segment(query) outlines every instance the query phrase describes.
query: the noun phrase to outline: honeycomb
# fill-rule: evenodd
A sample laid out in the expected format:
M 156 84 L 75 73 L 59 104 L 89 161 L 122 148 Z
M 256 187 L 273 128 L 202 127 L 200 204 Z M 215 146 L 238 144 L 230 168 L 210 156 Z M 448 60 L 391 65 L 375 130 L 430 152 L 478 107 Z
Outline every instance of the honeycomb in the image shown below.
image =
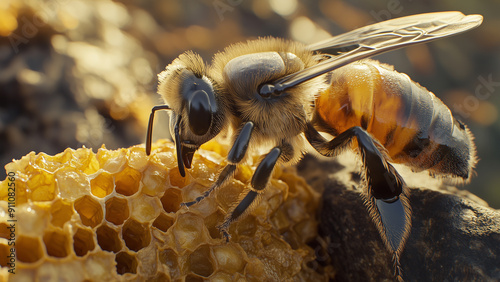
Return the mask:
M 216 226 L 222 222 L 227 212 L 248 188 L 252 174 L 259 157 L 240 167 L 230 183 L 198 204 L 188 208 L 179 206 L 182 202 L 192 200 L 208 189 L 226 163 L 227 147 L 211 142 L 204 145 L 194 157 L 192 169 L 188 170 L 185 178 L 180 176 L 176 162 L 174 145 L 167 141 L 158 141 L 153 146 L 153 155 L 146 157 L 143 144 L 126 149 L 108 150 L 104 146 L 95 153 L 89 148 L 68 149 L 54 156 L 33 152 L 4 166 L 7 172 L 15 172 L 16 199 L 15 206 L 15 245 L 16 251 L 15 274 L 10 273 L 7 256 L 10 249 L 9 242 L 8 182 L 8 177 L 0 183 L 0 281 L 107 281 L 111 280 L 186 281 L 313 281 L 327 280 L 325 272 L 314 263 L 315 251 L 306 244 L 317 236 L 317 222 L 314 215 L 318 204 L 318 194 L 300 178 L 287 169 L 276 168 L 268 186 L 250 213 L 230 226 L 231 241 L 226 243 Z

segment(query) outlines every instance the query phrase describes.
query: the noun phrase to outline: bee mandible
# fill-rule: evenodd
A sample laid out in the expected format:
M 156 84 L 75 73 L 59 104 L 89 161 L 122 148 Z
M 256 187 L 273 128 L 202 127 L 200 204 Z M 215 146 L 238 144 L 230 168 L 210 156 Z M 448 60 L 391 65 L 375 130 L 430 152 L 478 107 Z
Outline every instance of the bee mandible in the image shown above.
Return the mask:
M 251 188 L 237 205 L 229 211 L 219 229 L 227 241 L 230 237 L 228 226 L 242 215 L 265 188 L 276 164 L 295 164 L 311 146 L 322 155 L 332 157 L 349 148 L 359 154 L 363 169 L 366 204 L 373 221 L 393 258 L 397 278 L 401 276 L 399 258 L 411 230 L 411 210 L 408 198 L 408 190 L 403 179 L 391 163 L 405 164 L 415 170 L 428 170 L 432 175 L 467 181 L 476 162 L 475 151 L 472 134 L 465 125 L 453 117 L 450 111 L 434 94 L 410 79 L 407 75 L 394 71 L 390 66 L 378 63 L 367 58 L 388 51 L 457 34 L 479 26 L 483 20 L 481 15 L 464 15 L 459 12 L 440 12 L 416 15 L 389 20 L 357 29 L 311 45 L 269 37 L 235 44 L 214 55 L 211 65 L 206 65 L 199 55 L 189 51 L 179 56 L 159 74 L 158 91 L 166 103 L 152 108 L 147 132 L 146 153 L 150 154 L 154 113 L 158 110 L 170 110 L 171 135 L 175 142 L 179 173 L 184 177 L 186 168 L 190 168 L 194 153 L 204 142 L 233 131 L 232 146 L 227 157 L 228 163 L 210 188 L 196 199 L 182 204 L 188 207 L 203 200 L 213 191 L 227 184 L 236 171 L 238 165 L 251 155 L 248 151 L 266 149 L 267 153 L 259 163 L 250 182 Z M 329 141 L 320 133 L 327 133 L 335 137 Z

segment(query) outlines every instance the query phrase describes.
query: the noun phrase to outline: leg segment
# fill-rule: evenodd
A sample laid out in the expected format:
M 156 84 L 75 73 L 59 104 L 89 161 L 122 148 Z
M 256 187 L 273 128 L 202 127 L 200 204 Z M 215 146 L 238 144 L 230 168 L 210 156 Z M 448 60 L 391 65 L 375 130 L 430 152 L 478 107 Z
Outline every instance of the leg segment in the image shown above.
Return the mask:
M 212 191 L 219 187 L 223 186 L 226 182 L 228 180 L 231 178 L 236 169 L 236 165 L 232 164 L 228 164 L 219 175 L 215 183 L 207 190 L 200 196 L 193 201 L 180 203 L 182 204 L 179 205 L 189 207 L 201 201 L 210 195 Z
M 392 252 L 395 265 L 396 276 L 401 279 L 401 274 L 399 262 L 399 258 L 406 240 L 409 235 L 411 224 L 411 209 L 406 195 L 404 189 L 405 184 L 402 178 L 389 162 L 387 157 L 381 144 L 373 138 L 365 130 L 360 127 L 353 127 L 345 131 L 330 141 L 323 138 L 311 124 L 309 123 L 305 133 L 307 139 L 314 148 L 320 153 L 325 156 L 334 156 L 347 149 L 353 140 L 356 140 L 361 155 L 364 168 L 366 173 L 365 176 L 368 188 L 367 205 L 373 220 L 379 231 L 388 249 Z
M 282 151 L 280 147 L 275 147 L 269 152 L 259 164 L 253 176 L 251 181 L 251 185 L 253 189 L 247 193 L 245 197 L 241 200 L 235 208 L 228 213 L 225 220 L 219 227 L 219 229 L 228 242 L 230 237 L 230 236 L 227 230 L 230 224 L 239 217 L 250 207 L 252 203 L 255 199 L 260 191 L 264 190 L 268 182 L 274 168 L 277 162 L 281 155 Z
M 189 202 L 181 203 L 181 206 L 185 206 L 188 207 L 201 201 L 205 198 L 209 196 L 211 192 L 219 187 L 223 186 L 233 175 L 236 169 L 236 166 L 244 157 L 250 141 L 251 134 L 253 130 L 254 126 L 253 122 L 246 122 L 243 126 L 236 139 L 228 155 L 228 159 L 229 163 L 223 170 L 219 175 L 215 183 L 206 191 L 202 195 L 198 197 L 193 201 Z

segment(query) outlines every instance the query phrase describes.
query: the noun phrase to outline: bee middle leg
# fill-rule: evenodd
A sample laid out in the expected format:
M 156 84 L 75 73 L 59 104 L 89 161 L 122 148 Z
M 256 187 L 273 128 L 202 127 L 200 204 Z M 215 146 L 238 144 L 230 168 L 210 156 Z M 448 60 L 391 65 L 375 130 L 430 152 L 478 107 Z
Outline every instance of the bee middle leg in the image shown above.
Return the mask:
M 392 254 L 395 267 L 396 276 L 401 278 L 401 272 L 399 262 L 399 258 L 411 228 L 411 210 L 404 188 L 405 184 L 402 178 L 395 169 L 388 161 L 388 157 L 385 153 L 383 146 L 361 127 L 353 127 L 336 136 L 335 138 L 329 141 L 319 134 L 312 124 L 308 124 L 305 134 L 308 141 L 320 154 L 330 157 L 335 156 L 349 147 L 354 138 L 356 140 L 361 156 L 365 173 L 365 178 L 367 185 L 367 206 L 373 220 L 385 244 Z
M 267 184 L 275 166 L 277 162 L 282 154 L 282 148 L 278 146 L 271 149 L 271 150 L 258 165 L 252 178 L 251 183 L 252 190 L 250 190 L 238 204 L 233 209 L 229 211 L 223 223 L 218 227 L 221 232 L 227 241 L 229 241 L 230 237 L 228 230 L 231 223 L 232 222 L 240 217 L 251 205 L 257 197 L 260 192 L 266 188 Z

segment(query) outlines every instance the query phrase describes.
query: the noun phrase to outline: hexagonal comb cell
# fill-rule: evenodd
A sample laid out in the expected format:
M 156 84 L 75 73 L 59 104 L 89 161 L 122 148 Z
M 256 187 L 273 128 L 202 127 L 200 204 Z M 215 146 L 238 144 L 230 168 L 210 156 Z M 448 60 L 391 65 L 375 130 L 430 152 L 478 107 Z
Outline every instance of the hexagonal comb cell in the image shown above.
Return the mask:
M 166 185 L 166 180 L 167 172 L 165 167 L 155 164 L 151 164 L 144 170 L 142 179 L 143 187 L 143 193 L 153 196 L 158 194 L 162 192 L 169 185 Z
M 203 246 L 198 247 L 194 252 L 190 254 L 188 260 L 189 268 L 193 273 L 203 277 L 209 277 L 214 271 L 214 264 L 211 252 L 210 247 L 206 245 L 201 245 Z
M 59 194 L 64 198 L 68 199 L 81 197 L 82 195 L 87 193 L 90 188 L 90 183 L 87 176 L 71 167 L 66 167 L 64 168 L 60 168 L 55 174 L 57 182 L 58 189 Z
M 125 223 L 122 228 L 122 237 L 125 242 L 126 246 L 131 250 L 136 251 L 136 252 L 145 247 L 149 245 L 151 238 L 151 236 L 148 224 L 142 224 L 133 219 L 129 219 Z
M 165 265 L 169 268 L 170 273 L 172 277 L 179 277 L 180 275 L 180 271 L 178 259 L 178 255 L 174 250 L 167 248 L 168 249 L 159 250 L 158 259 L 159 257 L 159 262 Z
M 233 244 L 224 244 L 226 245 L 215 246 L 213 249 L 214 256 L 217 263 L 218 268 L 223 269 L 228 273 L 235 273 L 240 272 L 244 269 L 246 262 L 243 254 L 241 249 L 237 245 Z
M 6 244 L 0 244 L 0 253 L 2 254 L 0 257 L 0 267 L 6 267 L 9 262 L 10 258 L 8 257 L 8 253 L 9 255 L 11 247 Z M 2 227 L 1 225 L 0 228 Z
M 185 281 L 188 282 L 203 282 L 205 279 L 204 278 L 192 273 L 190 273 L 186 275 Z
M 134 274 L 137 273 L 137 267 L 138 265 L 137 258 L 133 255 L 126 252 L 121 252 L 117 254 L 115 259 L 116 263 L 116 267 L 117 273 L 121 274 L 122 275 L 126 273 L 130 273 Z
M 61 200 L 57 200 L 51 205 L 50 212 L 52 216 L 51 220 L 51 224 L 62 228 L 65 222 L 69 221 L 71 218 L 73 214 L 73 210 L 71 204 L 66 201 Z
M 27 187 L 32 187 L 32 197 L 39 201 L 50 201 L 55 198 L 56 184 L 54 175 L 45 173 L 41 169 L 38 173 L 34 173 L 30 178 L 27 183 Z
M 101 198 L 103 198 L 108 195 L 112 193 L 114 188 L 113 178 L 112 175 L 107 172 L 104 171 L 98 175 L 93 179 L 90 181 L 91 185 L 91 193 L 95 196 Z
M 125 199 L 113 197 L 113 198 L 108 199 L 105 204 L 106 214 L 106 220 L 115 224 L 116 225 L 121 225 L 129 216 L 129 212 L 128 203 L 127 199 Z
M 224 221 L 225 216 L 224 212 L 223 214 L 220 210 L 217 210 L 217 211 L 209 215 L 204 218 L 205 225 L 207 226 L 211 238 L 216 239 L 220 239 L 222 236 L 220 231 L 217 227 L 220 223 Z
M 176 168 L 169 170 L 169 177 L 170 185 L 179 188 L 181 188 L 189 184 L 189 177 L 182 177 L 180 174 L 178 169 Z
M 115 189 L 117 193 L 127 196 L 130 196 L 134 194 L 138 191 L 141 178 L 141 173 L 127 166 L 122 170 L 122 171 L 115 176 Z
M 97 160 L 99 164 L 99 167 L 108 172 L 112 174 L 117 173 L 123 169 L 123 167 L 127 162 L 126 154 L 127 154 L 126 150 L 122 149 L 116 150 L 103 150 L 99 149 L 96 155 Z
M 163 213 L 161 213 L 155 220 L 153 223 L 153 226 L 164 232 L 165 232 L 172 226 L 174 222 L 174 218 L 171 217 Z
M 68 256 L 70 251 L 69 248 L 69 240 L 68 235 L 62 232 L 58 231 L 50 231 L 44 233 L 43 239 L 48 255 L 55 257 L 62 258 Z
M 176 242 L 180 248 L 185 249 L 193 249 L 197 246 L 205 242 L 209 236 L 208 231 L 204 225 L 203 219 L 199 216 L 195 214 L 191 213 L 186 213 L 178 215 L 176 223 L 172 227 L 172 233 L 174 237 Z
M 161 199 L 160 199 L 162 203 L 163 207 L 163 209 L 167 212 L 175 212 L 180 208 L 180 204 L 182 201 L 181 191 L 177 189 L 173 188 L 169 189 L 167 189 Z
M 118 235 L 118 232 L 106 225 L 102 225 L 96 230 L 98 244 L 103 250 L 112 252 L 116 253 L 122 249 L 122 246 L 121 241 Z
M 73 247 L 75 252 L 77 256 L 82 256 L 86 255 L 89 251 L 92 251 L 95 247 L 95 245 L 92 232 L 88 230 L 80 228 L 78 228 L 73 237 Z
M 0 222 L 0 238 L 8 239 L 12 236 L 10 235 L 11 234 L 9 229 L 7 228 L 10 226 L 3 222 Z M 12 237 L 14 237 L 14 235 L 13 233 Z
M 30 237 L 23 236 L 19 236 L 16 240 L 16 253 L 17 259 L 21 262 L 29 263 L 33 263 L 38 261 L 44 257 L 44 253 L 39 239 Z
M 75 209 L 79 214 L 83 224 L 91 227 L 95 227 L 102 222 L 103 218 L 103 211 L 101 205 L 95 200 L 90 196 L 87 195 L 83 197 L 76 200 L 74 204 Z

